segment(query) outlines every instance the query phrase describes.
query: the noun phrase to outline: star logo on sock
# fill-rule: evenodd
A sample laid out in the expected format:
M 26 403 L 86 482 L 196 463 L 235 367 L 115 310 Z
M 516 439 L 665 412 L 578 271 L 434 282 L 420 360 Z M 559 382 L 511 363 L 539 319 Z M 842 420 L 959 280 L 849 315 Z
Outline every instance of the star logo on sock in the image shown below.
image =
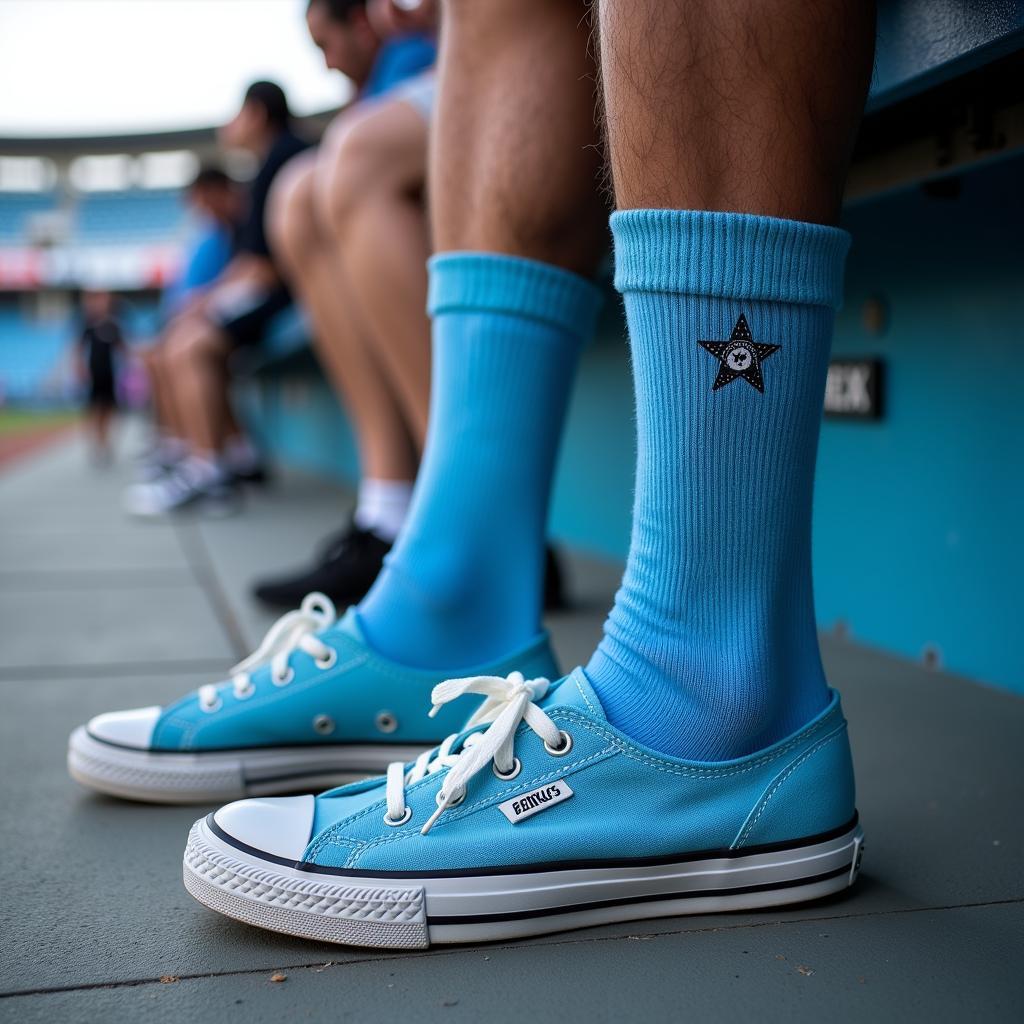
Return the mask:
M 740 315 L 728 341 L 698 340 L 698 344 L 718 360 L 720 365 L 712 390 L 717 391 L 738 378 L 742 378 L 759 392 L 764 394 L 764 383 L 760 364 L 780 349 L 780 345 L 754 342 L 745 315 Z

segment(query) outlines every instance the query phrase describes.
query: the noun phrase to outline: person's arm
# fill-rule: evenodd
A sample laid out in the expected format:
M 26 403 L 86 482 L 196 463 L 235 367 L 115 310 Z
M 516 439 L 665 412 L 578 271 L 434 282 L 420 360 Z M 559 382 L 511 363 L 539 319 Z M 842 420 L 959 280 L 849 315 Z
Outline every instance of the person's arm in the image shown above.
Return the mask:
M 268 288 L 275 287 L 280 283 L 280 279 L 270 257 L 252 252 L 240 252 L 234 256 L 214 283 L 213 288 L 226 283 L 244 282 Z
M 72 365 L 72 371 L 79 384 L 85 383 L 89 378 L 86 351 L 88 345 L 86 328 L 80 328 L 71 345 L 70 358 Z

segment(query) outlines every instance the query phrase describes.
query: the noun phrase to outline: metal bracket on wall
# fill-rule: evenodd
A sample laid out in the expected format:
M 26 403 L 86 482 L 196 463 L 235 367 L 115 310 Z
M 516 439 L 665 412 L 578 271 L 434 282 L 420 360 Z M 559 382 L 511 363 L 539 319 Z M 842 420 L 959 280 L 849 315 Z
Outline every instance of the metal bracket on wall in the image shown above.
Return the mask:
M 937 182 L 992 161 L 1024 154 L 1024 53 L 1018 53 L 927 92 L 872 114 L 864 121 L 849 174 L 845 200 L 850 205 L 907 188 Z M 958 192 L 939 189 L 931 194 L 952 197 Z

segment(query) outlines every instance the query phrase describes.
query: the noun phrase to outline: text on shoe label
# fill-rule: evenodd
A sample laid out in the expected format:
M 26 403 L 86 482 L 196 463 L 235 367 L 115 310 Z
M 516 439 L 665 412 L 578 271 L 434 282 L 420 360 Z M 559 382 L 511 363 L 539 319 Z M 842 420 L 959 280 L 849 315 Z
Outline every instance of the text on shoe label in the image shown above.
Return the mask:
M 567 799 L 573 795 L 572 789 L 562 780 L 558 780 L 530 792 L 517 796 L 498 805 L 505 817 L 514 824 Z

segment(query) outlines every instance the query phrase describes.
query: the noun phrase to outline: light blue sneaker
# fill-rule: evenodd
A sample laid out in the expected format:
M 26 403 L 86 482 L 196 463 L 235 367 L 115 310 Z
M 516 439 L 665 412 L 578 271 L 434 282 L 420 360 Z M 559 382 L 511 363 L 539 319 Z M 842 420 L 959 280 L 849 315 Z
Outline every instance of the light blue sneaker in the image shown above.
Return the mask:
M 639 746 L 609 724 L 581 668 L 554 686 L 518 675 L 448 681 L 434 689 L 435 706 L 446 706 L 468 692 L 488 697 L 463 731 L 409 764 L 392 764 L 387 775 L 320 795 L 234 802 L 194 824 L 184 856 L 184 884 L 196 899 L 223 914 L 276 931 L 326 941 L 373 947 L 424 948 L 433 943 L 500 940 L 632 919 L 770 907 L 825 897 L 854 883 L 864 847 L 855 809 L 851 756 L 838 694 L 821 714 L 793 736 L 750 756 L 716 764 L 681 761 Z
M 408 760 L 462 726 L 480 699 L 467 696 L 430 717 L 427 697 L 446 673 L 415 670 L 389 661 L 367 647 L 352 609 L 337 623 L 333 604 L 321 594 L 310 594 L 299 609 L 285 615 L 272 627 L 257 651 L 233 669 L 230 681 L 204 686 L 167 707 L 156 706 L 99 715 L 70 735 L 68 758 L 69 774 L 88 787 L 124 798 L 164 803 L 221 802 L 246 796 L 306 791 L 381 772 L 394 759 Z M 479 672 L 504 674 L 525 660 L 537 674 L 557 672 L 547 636 L 541 635 L 525 648 Z

